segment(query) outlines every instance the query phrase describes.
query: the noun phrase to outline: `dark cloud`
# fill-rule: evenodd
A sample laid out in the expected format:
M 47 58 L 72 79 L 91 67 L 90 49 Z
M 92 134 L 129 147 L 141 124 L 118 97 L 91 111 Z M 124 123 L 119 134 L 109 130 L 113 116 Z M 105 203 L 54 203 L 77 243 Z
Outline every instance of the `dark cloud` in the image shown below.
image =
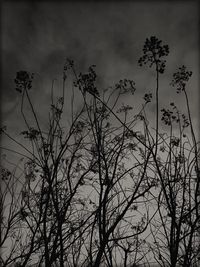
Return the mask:
M 157 1 L 125 2 L 99 2 L 95 3 L 89 2 L 37 2 L 9 2 L 3 4 L 2 30 L 3 68 L 3 97 L 9 102 L 15 102 L 16 95 L 11 93 L 10 89 L 12 86 L 11 81 L 17 70 L 24 69 L 38 74 L 40 78 L 37 82 L 35 98 L 41 95 L 41 89 L 46 97 L 37 99 L 44 102 L 48 94 L 45 85 L 50 85 L 53 78 L 61 77 L 63 65 L 66 57 L 74 59 L 79 70 L 85 71 L 89 65 L 96 64 L 98 73 L 102 76 L 101 86 L 108 86 L 124 77 L 136 79 L 141 96 L 146 90 L 153 89 L 153 82 L 150 82 L 151 78 L 145 71 L 138 68 L 137 61 L 142 51 L 142 46 L 145 38 L 154 34 L 170 45 L 170 52 L 165 81 L 161 89 L 163 96 L 163 104 L 170 96 L 168 86 L 172 73 L 179 65 L 186 64 L 194 71 L 198 69 L 198 10 L 196 1 L 181 1 L 173 2 L 165 1 L 161 3 Z M 194 91 L 197 86 L 197 75 L 192 83 L 191 94 L 192 99 L 197 102 Z M 3 110 L 9 111 L 9 106 Z

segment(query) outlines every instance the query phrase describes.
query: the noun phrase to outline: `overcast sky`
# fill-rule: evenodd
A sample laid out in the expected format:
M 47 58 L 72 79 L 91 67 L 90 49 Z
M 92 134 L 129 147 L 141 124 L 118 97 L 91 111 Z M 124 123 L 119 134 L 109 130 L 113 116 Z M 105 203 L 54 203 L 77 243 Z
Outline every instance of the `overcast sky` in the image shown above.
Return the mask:
M 66 57 L 73 59 L 80 71 L 85 71 L 92 63 L 97 65 L 96 71 L 102 79 L 102 85 L 106 87 L 111 85 L 123 78 L 129 78 L 135 80 L 138 91 L 141 96 L 145 91 L 153 90 L 153 84 L 152 75 L 148 74 L 148 70 L 138 67 L 137 60 L 142 54 L 143 45 L 146 38 L 154 35 L 170 46 L 170 54 L 167 59 L 166 74 L 162 77 L 160 93 L 161 97 L 161 104 L 165 104 L 169 100 L 174 99 L 175 92 L 169 85 L 172 74 L 180 66 L 184 64 L 194 73 L 189 86 L 193 117 L 196 123 L 198 119 L 197 109 L 199 100 L 198 94 L 199 70 L 199 41 L 198 37 L 199 26 L 198 1 L 112 1 L 108 3 L 104 1 L 99 1 L 95 3 L 88 1 L 77 2 L 31 1 L 10 2 L 2 4 L 2 67 L 3 71 L 2 96 L 2 121 L 10 126 L 11 130 L 18 128 L 19 106 L 19 97 L 16 91 L 13 80 L 17 71 L 24 70 L 36 73 L 36 88 L 34 88 L 33 101 L 41 116 L 46 110 L 46 104 L 50 91 L 51 82 L 53 78 L 61 79 L 63 66 Z M 152 106 L 152 117 L 155 108 Z M 182 104 L 180 96 L 177 100 Z

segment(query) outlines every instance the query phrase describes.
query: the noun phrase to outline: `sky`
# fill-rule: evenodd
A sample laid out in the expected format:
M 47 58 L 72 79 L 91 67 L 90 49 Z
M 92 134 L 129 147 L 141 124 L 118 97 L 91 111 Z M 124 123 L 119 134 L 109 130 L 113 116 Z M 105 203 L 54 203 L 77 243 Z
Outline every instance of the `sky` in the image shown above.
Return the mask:
M 137 106 L 144 93 L 155 90 L 155 79 L 153 71 L 138 66 L 137 61 L 142 54 L 142 50 L 145 39 L 151 36 L 156 36 L 163 41 L 163 44 L 169 44 L 170 53 L 167 59 L 166 73 L 161 77 L 160 88 L 160 106 L 168 107 L 171 101 L 177 101 L 181 108 L 185 108 L 185 103 L 180 95 L 176 95 L 175 90 L 169 86 L 173 73 L 184 64 L 194 73 L 188 86 L 193 121 L 197 129 L 199 118 L 199 14 L 198 1 L 141 1 L 99 1 L 95 2 L 89 1 L 71 1 L 67 2 L 61 1 L 21 1 L 17 3 L 10 1 L 2 3 L 1 30 L 1 45 L 2 55 L 1 69 L 2 73 L 1 94 L 1 117 L 2 125 L 8 125 L 8 131 L 15 136 L 25 129 L 20 116 L 20 96 L 15 90 L 14 78 L 17 71 L 24 70 L 35 73 L 35 80 L 31 96 L 38 115 L 45 122 L 45 116 L 50 99 L 51 84 L 53 79 L 57 79 L 56 86 L 59 89 L 63 68 L 66 58 L 70 58 L 74 60 L 78 70 L 84 72 L 91 65 L 95 64 L 97 73 L 100 77 L 100 84 L 102 88 L 110 86 L 124 78 L 132 79 L 136 82 L 137 94 L 134 98 L 125 98 L 123 101 Z M 150 118 L 155 119 L 155 105 L 151 104 L 149 114 Z
M 136 83 L 138 96 L 142 97 L 145 92 L 154 90 L 155 82 L 153 72 L 138 66 L 137 62 L 142 53 L 143 44 L 146 38 L 154 35 L 163 41 L 163 44 L 169 44 L 170 53 L 167 59 L 166 73 L 161 77 L 160 100 L 160 106 L 165 105 L 172 100 L 177 100 L 180 106 L 185 106 L 183 99 L 175 94 L 175 90 L 169 86 L 173 73 L 183 64 L 193 71 L 193 75 L 189 85 L 189 97 L 192 104 L 192 117 L 197 126 L 199 95 L 198 89 L 199 77 L 199 37 L 198 33 L 199 13 L 198 1 L 99 1 L 95 2 L 87 1 L 66 1 L 20 1 L 16 3 L 11 1 L 2 3 L 2 73 L 1 108 L 2 124 L 6 124 L 12 133 L 20 132 L 20 116 L 19 112 L 20 100 L 19 94 L 15 90 L 14 79 L 17 71 L 24 70 L 35 73 L 35 82 L 32 94 L 33 103 L 40 117 L 46 113 L 49 102 L 52 79 L 57 79 L 57 88 L 62 77 L 63 66 L 67 57 L 74 60 L 78 70 L 84 72 L 91 65 L 95 64 L 97 73 L 101 78 L 101 87 L 111 86 L 123 78 L 133 79 Z M 155 114 L 155 105 L 151 105 L 149 114 L 153 118 Z M 137 99 L 124 99 L 125 102 L 137 102 Z

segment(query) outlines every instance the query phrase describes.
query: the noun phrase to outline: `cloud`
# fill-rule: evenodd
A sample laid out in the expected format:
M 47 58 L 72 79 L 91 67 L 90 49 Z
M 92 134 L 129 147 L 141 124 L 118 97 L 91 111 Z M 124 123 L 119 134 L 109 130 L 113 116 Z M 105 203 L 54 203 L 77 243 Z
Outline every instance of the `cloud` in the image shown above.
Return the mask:
M 9 102 L 16 102 L 16 94 L 11 92 L 10 88 L 14 85 L 11 82 L 17 71 L 23 69 L 34 72 L 38 75 L 35 88 L 35 102 L 46 101 L 52 79 L 61 77 L 63 65 L 66 57 L 74 59 L 79 70 L 84 71 L 92 64 L 96 64 L 98 73 L 102 77 L 101 86 L 109 86 L 124 77 L 136 79 L 141 94 L 148 89 L 153 89 L 153 80 L 150 84 L 151 72 L 138 68 L 137 61 L 142 52 L 142 48 L 145 38 L 154 35 L 170 45 L 170 54 L 168 60 L 166 79 L 161 89 L 163 96 L 161 100 L 164 104 L 169 95 L 167 78 L 171 78 L 172 73 L 180 65 L 184 64 L 195 70 L 197 69 L 198 41 L 198 10 L 196 2 L 178 2 L 172 3 L 168 1 L 161 2 L 138 2 L 111 2 L 107 3 L 101 2 L 94 3 L 88 2 L 66 2 L 21 2 L 16 4 L 11 2 L 3 4 L 2 34 L 3 38 L 2 48 L 4 53 L 3 62 L 3 98 Z M 197 75 L 190 90 L 193 90 L 192 99 L 196 100 L 194 91 L 197 90 Z M 7 105 L 6 114 L 10 114 L 12 108 Z M 42 93 L 46 96 L 41 97 Z

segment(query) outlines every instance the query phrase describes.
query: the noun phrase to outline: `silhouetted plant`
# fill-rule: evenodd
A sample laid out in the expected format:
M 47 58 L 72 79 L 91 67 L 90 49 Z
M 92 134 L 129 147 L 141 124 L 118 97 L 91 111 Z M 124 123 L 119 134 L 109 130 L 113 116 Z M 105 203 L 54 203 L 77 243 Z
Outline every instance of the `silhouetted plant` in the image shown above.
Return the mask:
M 2 224 L 1 247 L 12 242 L 9 251 L 1 256 L 1 266 L 7 266 L 14 262 L 20 266 L 27 266 L 35 261 L 38 266 L 85 266 L 90 267 L 107 266 L 112 267 L 118 264 L 127 267 L 149 262 L 152 257 L 160 266 L 194 266 L 197 262 L 199 243 L 195 241 L 199 236 L 200 205 L 199 200 L 199 148 L 192 122 L 186 85 L 192 74 L 184 65 L 174 74 L 171 85 L 177 88 L 177 93 L 183 92 L 186 100 L 187 114 L 181 113 L 175 103 L 171 102 L 169 108 L 163 107 L 159 115 L 159 84 L 160 74 L 164 74 L 166 62 L 165 58 L 169 53 L 169 47 L 154 36 L 146 39 L 143 50 L 143 55 L 139 60 L 139 65 L 155 66 L 156 79 L 155 100 L 152 92 L 145 92 L 140 111 L 136 112 L 133 107 L 120 101 L 122 96 L 130 97 L 137 92 L 135 81 L 128 79 L 122 79 L 112 87 L 101 91 L 98 87 L 97 76 L 94 65 L 90 67 L 86 73 L 78 73 L 73 61 L 67 58 L 63 71 L 62 95 L 55 100 L 52 87 L 48 121 L 48 128 L 41 124 L 31 98 L 31 92 L 34 86 L 33 79 L 34 75 L 24 71 L 17 72 L 15 83 L 21 98 L 21 114 L 27 128 L 21 132 L 25 142 L 20 142 L 9 134 L 4 126 L 0 131 L 19 147 L 19 151 L 10 151 L 24 157 L 19 163 L 15 165 L 15 172 L 3 165 L 1 169 L 1 179 L 4 185 L 0 192 Z M 148 108 L 152 101 L 156 103 L 156 129 L 148 116 Z M 66 79 L 73 77 L 71 96 L 69 90 L 66 103 Z M 29 105 L 30 111 L 33 116 L 33 121 L 29 122 L 25 107 L 25 100 Z M 71 112 L 67 125 L 64 109 L 70 102 Z M 75 111 L 75 92 L 82 101 Z M 166 131 L 160 132 L 159 119 L 168 127 Z

